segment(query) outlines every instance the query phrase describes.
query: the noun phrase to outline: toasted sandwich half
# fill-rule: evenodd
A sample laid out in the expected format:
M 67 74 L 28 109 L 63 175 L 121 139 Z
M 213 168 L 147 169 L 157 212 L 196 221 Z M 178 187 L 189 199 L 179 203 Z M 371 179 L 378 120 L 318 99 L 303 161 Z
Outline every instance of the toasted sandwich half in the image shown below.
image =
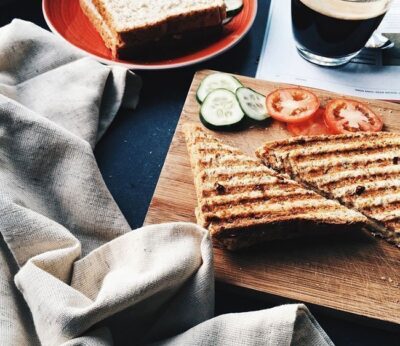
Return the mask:
M 257 156 L 263 160 L 267 166 L 288 174 L 294 179 L 332 199 L 336 199 L 346 206 L 362 213 L 372 221 L 376 230 L 388 241 L 400 247 L 400 134 L 384 132 L 377 133 L 363 133 L 344 135 L 305 137 L 294 138 L 289 140 L 267 143 L 257 151 Z
M 366 223 L 367 219 L 359 213 L 345 208 L 335 201 L 329 200 L 310 190 L 303 188 L 300 184 L 277 172 L 264 166 L 260 160 L 245 155 L 239 150 L 223 143 L 206 132 L 199 125 L 187 124 L 183 127 L 193 172 L 198 204 L 196 211 L 198 224 L 208 229 L 213 237 L 226 248 L 233 250 L 251 245 L 261 241 L 290 238 L 342 230 L 357 228 Z
M 152 48 L 156 51 L 159 46 L 165 44 L 170 45 L 181 41 L 185 42 L 191 39 L 200 40 L 206 35 L 215 34 L 222 27 L 222 23 L 226 16 L 226 8 L 224 0 L 199 0 L 195 1 L 173 0 L 80 0 L 80 4 L 83 11 L 104 40 L 106 46 L 111 50 L 114 57 L 127 58 L 137 55 Z

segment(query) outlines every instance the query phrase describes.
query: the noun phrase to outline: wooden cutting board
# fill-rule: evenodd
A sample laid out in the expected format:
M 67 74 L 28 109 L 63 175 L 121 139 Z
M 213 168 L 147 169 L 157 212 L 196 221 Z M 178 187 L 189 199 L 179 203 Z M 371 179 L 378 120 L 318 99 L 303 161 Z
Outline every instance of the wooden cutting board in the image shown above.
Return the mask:
M 400 250 L 380 239 L 375 239 L 368 234 L 362 232 L 345 236 L 313 238 L 273 243 L 238 253 L 233 253 L 214 247 L 216 280 L 223 283 L 247 289 L 296 301 L 308 303 L 368 318 L 393 325 L 400 324 Z M 199 106 L 194 96 L 201 80 L 213 71 L 200 71 L 195 75 L 155 192 L 144 224 L 178 221 L 195 222 L 194 210 L 196 201 L 194 185 L 184 138 L 181 129 L 182 124 L 189 122 L 199 122 Z M 234 133 L 214 133 L 214 135 L 254 156 L 254 150 L 267 140 L 282 139 L 290 136 L 279 123 L 273 123 L 266 127 L 254 128 Z M 363 100 L 384 117 L 386 129 L 395 132 L 400 132 L 400 105 L 381 101 Z M 243 84 L 265 94 L 284 85 L 238 76 Z M 317 90 L 318 96 L 325 102 L 336 95 L 329 92 Z

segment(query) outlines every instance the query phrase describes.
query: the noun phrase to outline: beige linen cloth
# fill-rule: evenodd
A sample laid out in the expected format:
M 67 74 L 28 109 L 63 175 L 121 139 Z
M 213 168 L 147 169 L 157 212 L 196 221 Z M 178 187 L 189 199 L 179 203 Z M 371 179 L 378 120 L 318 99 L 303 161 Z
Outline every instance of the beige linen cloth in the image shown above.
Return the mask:
M 120 107 L 136 107 L 141 82 L 137 76 L 119 67 L 106 67 L 89 58 L 85 58 L 50 33 L 28 22 L 16 20 L 0 30 L 0 345 L 135 345 L 153 343 L 161 345 L 333 345 L 304 305 L 289 305 L 262 311 L 220 316 L 213 319 L 214 289 L 212 247 L 207 231 L 193 224 L 177 223 L 151 226 L 132 231 L 106 187 L 98 169 L 93 151 L 96 142 L 106 130 Z

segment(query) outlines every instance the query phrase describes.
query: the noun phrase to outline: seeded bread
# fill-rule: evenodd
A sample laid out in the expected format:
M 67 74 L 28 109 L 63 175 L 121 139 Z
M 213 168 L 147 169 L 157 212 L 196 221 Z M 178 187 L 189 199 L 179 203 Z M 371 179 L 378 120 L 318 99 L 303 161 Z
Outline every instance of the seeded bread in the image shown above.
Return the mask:
M 339 201 L 346 206 L 362 213 L 372 220 L 377 232 L 390 242 L 400 247 L 400 134 L 384 132 L 377 133 L 360 133 L 345 135 L 305 137 L 300 137 L 282 141 L 267 143 L 256 152 L 257 156 L 263 160 L 267 166 L 288 174 L 294 179 L 328 197 Z
M 310 190 L 306 190 L 298 183 L 264 166 L 261 161 L 245 155 L 239 150 L 223 143 L 204 131 L 199 125 L 187 124 L 183 126 L 195 182 L 198 205 L 195 212 L 198 224 L 208 229 L 213 237 L 224 246 L 231 250 L 268 240 L 292 238 L 311 234 L 315 235 L 330 229 L 348 230 L 355 226 L 361 226 L 368 220 L 359 213 L 345 208 L 335 201 L 331 201 Z
M 114 57 L 128 57 L 144 47 L 147 51 L 148 46 L 156 46 L 166 38 L 166 42 L 176 42 L 176 38 L 180 39 L 182 34 L 205 31 L 209 33 L 209 28 L 222 28 L 222 22 L 226 17 L 225 5 L 223 0 L 199 0 L 192 2 L 181 0 L 137 0 L 133 1 L 125 0 L 79 0 L 83 11 L 103 38 L 106 46 L 111 50 Z

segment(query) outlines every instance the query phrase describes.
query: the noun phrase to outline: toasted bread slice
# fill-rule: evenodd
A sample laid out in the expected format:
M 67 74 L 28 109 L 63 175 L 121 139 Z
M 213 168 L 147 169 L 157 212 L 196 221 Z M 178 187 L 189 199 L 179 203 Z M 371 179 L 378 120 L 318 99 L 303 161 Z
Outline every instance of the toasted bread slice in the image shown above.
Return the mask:
M 359 226 L 368 220 L 362 215 L 346 208 L 335 201 L 328 200 L 314 192 L 303 188 L 300 184 L 277 172 L 264 166 L 261 161 L 245 155 L 239 150 L 223 143 L 207 133 L 198 125 L 186 124 L 183 129 L 187 143 L 195 184 L 198 203 L 196 210 L 196 215 L 198 223 L 209 230 L 212 236 L 230 250 L 267 240 L 291 238 L 325 231 L 331 229 L 340 229 L 345 230 L 351 228 L 346 226 Z
M 267 143 L 257 151 L 257 156 L 261 158 L 267 166 L 288 174 L 294 179 L 332 199 L 336 199 L 345 205 L 364 214 L 373 221 L 376 229 L 388 241 L 400 247 L 400 134 L 384 132 L 377 133 L 361 133 L 345 135 L 305 137 L 300 137 L 282 141 Z

